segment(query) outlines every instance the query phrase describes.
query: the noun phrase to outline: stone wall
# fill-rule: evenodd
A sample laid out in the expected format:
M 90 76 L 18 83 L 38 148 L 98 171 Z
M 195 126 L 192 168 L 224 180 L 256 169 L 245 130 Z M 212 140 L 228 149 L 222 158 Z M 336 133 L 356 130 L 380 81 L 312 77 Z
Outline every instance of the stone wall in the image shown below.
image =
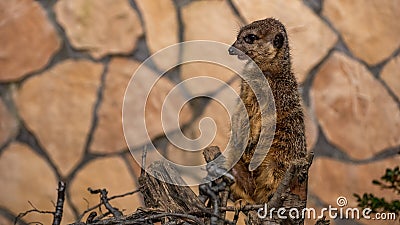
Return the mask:
M 140 169 L 128 151 L 122 131 L 121 110 L 124 92 L 132 74 L 145 59 L 162 48 L 183 41 L 203 39 L 231 44 L 241 24 L 268 17 L 279 18 L 287 27 L 292 49 L 293 64 L 301 89 L 306 113 L 308 149 L 314 151 L 316 156 L 310 172 L 309 189 L 309 207 L 321 208 L 329 205 L 336 206 L 338 196 L 346 196 L 349 206 L 357 205 L 352 193 L 372 192 L 390 199 L 397 196 L 371 185 L 371 180 L 379 178 L 386 169 L 400 164 L 400 47 L 400 1 L 396 0 L 302 0 L 283 1 L 279 0 L 216 0 L 212 1 L 166 0 L 158 1 L 130 0 L 0 0 L 0 201 L 0 224 L 12 224 L 13 218 L 21 212 L 30 209 L 29 201 L 39 209 L 52 210 L 56 194 L 57 181 L 61 179 L 68 182 L 67 199 L 63 223 L 72 222 L 82 211 L 98 202 L 98 197 L 89 195 L 86 188 L 108 188 L 110 196 L 124 193 L 137 188 L 137 177 Z M 230 74 L 225 76 L 216 66 L 193 65 L 169 73 L 159 81 L 150 98 L 146 118 L 156 118 L 147 124 L 150 137 L 159 149 L 177 161 L 202 161 L 200 155 L 193 155 L 190 160 L 167 141 L 157 120 L 161 109 L 160 101 L 179 81 L 200 75 L 197 71 L 204 71 L 230 83 L 237 91 L 238 78 Z M 197 99 L 186 105 L 181 115 L 184 133 L 193 139 L 199 135 L 198 122 L 206 116 L 213 117 L 218 127 L 214 143 L 224 147 L 228 139 L 229 119 L 221 106 L 213 100 Z M 134 211 L 142 203 L 139 195 L 112 201 L 116 206 L 128 213 Z M 49 225 L 52 216 L 33 214 L 24 218 L 26 222 L 39 221 Z M 334 224 L 396 224 L 386 221 L 354 221 L 336 220 Z M 163 62 L 154 61 L 154 69 L 163 69 Z M 204 87 L 191 87 L 195 91 L 215 91 Z M 135 147 L 141 150 L 145 142 Z

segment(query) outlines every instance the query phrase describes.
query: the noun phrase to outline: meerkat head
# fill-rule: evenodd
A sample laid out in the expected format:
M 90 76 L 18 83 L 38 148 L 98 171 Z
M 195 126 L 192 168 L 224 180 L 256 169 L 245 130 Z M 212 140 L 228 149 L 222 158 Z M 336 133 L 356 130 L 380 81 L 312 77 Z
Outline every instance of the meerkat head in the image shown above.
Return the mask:
M 285 28 L 283 24 L 277 20 L 272 18 L 267 18 L 267 19 L 256 21 L 241 28 L 237 36 L 237 38 L 228 51 L 230 55 L 237 55 L 239 59 L 243 60 L 246 59 L 246 55 L 254 61 L 263 72 L 275 73 L 277 68 L 282 67 L 282 64 L 286 64 L 289 63 L 289 50 L 287 36 Z

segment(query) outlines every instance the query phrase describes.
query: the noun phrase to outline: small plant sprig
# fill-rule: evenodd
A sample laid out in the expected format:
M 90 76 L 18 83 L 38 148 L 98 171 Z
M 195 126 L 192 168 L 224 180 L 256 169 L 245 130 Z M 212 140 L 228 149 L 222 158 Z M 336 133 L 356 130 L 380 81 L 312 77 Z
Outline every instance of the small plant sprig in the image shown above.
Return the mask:
M 361 196 L 358 194 L 353 194 L 356 198 L 358 203 L 358 207 L 365 208 L 370 208 L 374 213 L 379 212 L 387 212 L 400 213 L 400 200 L 393 200 L 389 202 L 383 198 L 376 197 L 373 193 L 365 193 Z M 400 195 L 400 172 L 399 165 L 393 169 L 388 168 L 385 173 L 380 179 L 380 181 L 376 180 L 371 181 L 373 184 L 379 186 L 383 189 L 393 190 L 396 194 Z

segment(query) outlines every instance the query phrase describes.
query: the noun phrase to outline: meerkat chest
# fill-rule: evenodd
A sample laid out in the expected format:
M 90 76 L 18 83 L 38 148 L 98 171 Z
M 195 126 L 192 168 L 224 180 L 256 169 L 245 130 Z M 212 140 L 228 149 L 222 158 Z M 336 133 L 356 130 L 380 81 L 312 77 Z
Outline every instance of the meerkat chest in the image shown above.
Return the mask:
M 260 137 L 261 129 L 261 111 L 259 107 L 259 105 L 255 96 L 252 92 L 251 89 L 249 92 L 243 95 L 242 96 L 242 100 L 244 103 L 246 108 L 248 121 L 249 123 L 249 137 L 247 145 L 246 150 L 243 155 L 242 159 L 246 162 L 250 162 L 250 158 L 251 159 L 258 141 Z

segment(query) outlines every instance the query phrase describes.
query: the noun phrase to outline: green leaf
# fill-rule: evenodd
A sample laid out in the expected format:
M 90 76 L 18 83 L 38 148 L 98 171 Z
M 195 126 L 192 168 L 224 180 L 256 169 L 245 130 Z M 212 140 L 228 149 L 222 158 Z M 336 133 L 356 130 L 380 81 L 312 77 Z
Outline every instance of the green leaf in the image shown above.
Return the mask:
M 373 180 L 372 183 L 376 185 L 381 185 L 382 183 L 381 182 L 377 180 Z

